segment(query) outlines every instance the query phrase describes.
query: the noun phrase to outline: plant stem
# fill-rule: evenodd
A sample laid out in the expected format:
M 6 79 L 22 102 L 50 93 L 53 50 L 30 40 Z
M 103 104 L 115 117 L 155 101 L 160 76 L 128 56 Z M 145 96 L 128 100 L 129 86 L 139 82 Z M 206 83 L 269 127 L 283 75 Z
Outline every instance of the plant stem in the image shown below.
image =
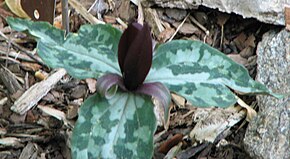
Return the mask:
M 68 0 L 61 0 L 62 10 L 62 25 L 65 30 L 65 36 L 69 31 L 69 22 L 68 7 Z

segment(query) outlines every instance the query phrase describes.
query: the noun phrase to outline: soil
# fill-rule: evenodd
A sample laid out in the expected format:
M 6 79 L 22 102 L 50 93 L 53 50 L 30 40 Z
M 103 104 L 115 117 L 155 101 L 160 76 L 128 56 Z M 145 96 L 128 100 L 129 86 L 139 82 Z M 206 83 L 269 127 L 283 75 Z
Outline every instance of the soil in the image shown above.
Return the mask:
M 5 84 L 0 77 L 0 132 L 3 144 L 0 143 L 0 158 L 6 159 L 19 158 L 55 158 L 59 159 L 66 158 L 71 158 L 70 153 L 70 145 L 69 140 L 72 130 L 71 126 L 44 112 L 36 106 L 29 110 L 23 115 L 18 115 L 9 109 L 17 99 L 34 84 L 43 80 L 52 71 L 48 67 L 34 60 L 29 61 L 12 55 L 12 52 L 28 57 L 23 48 L 31 53 L 36 45 L 35 41 L 30 37 L 25 34 L 16 32 L 9 28 L 5 20 L 6 16 L 14 16 L 8 8 L 2 4 L 3 8 L 0 8 L 0 30 L 3 34 L 0 38 L 0 62 L 1 68 L 8 69 L 10 73 L 19 85 L 14 91 L 8 90 L 9 85 Z M 173 35 L 178 25 L 185 19 L 187 14 L 195 18 L 206 30 L 199 27 L 188 18 L 184 24 L 174 37 L 174 39 L 184 39 L 201 40 L 216 48 L 247 68 L 252 78 L 255 78 L 256 72 L 256 47 L 265 32 L 277 27 L 259 22 L 254 19 L 243 19 L 241 16 L 233 14 L 225 14 L 218 11 L 202 7 L 195 10 L 175 10 L 174 13 L 170 13 L 169 9 L 155 7 L 159 18 L 166 27 L 159 33 L 153 30 L 153 36 L 157 42 L 164 42 L 169 40 Z M 167 154 L 169 149 L 181 142 L 183 150 L 190 152 L 194 150 L 195 153 L 180 158 L 237 159 L 243 159 L 250 158 L 243 148 L 243 140 L 247 125 L 245 120 L 241 121 L 230 129 L 227 134 L 221 134 L 220 138 L 214 143 L 200 143 L 197 145 L 192 145 L 192 141 L 186 137 L 196 123 L 192 120 L 192 114 L 183 119 L 182 116 L 193 109 L 184 102 L 181 106 L 173 102 L 174 108 L 170 111 L 171 116 L 169 129 L 164 133 L 156 143 L 154 158 L 162 158 Z M 78 109 L 84 100 L 95 92 L 94 86 L 96 79 L 80 80 L 74 79 L 66 74 L 49 93 L 42 98 L 38 105 L 49 107 L 64 113 L 70 124 L 73 125 L 77 118 Z M 124 1 L 117 1 L 111 9 L 109 4 L 98 14 L 92 14 L 96 17 L 102 18 L 106 23 L 110 23 L 119 28 L 124 29 L 122 25 L 115 20 L 118 16 L 126 23 L 136 20 L 138 15 L 138 8 L 133 4 L 124 4 Z M 70 7 L 70 31 L 77 32 L 80 26 L 88 22 L 80 14 L 76 12 L 74 8 Z M 172 140 L 173 136 L 179 140 L 175 144 L 166 149 L 161 151 L 159 147 L 166 145 L 166 141 Z M 255 101 L 255 97 L 243 96 L 240 96 L 247 104 L 252 105 Z M 59 17 L 61 13 L 60 2 L 57 2 L 56 15 Z M 87 7 L 91 6 L 94 2 L 83 1 L 83 5 Z M 164 131 L 164 127 L 160 126 L 156 134 Z M 56 24 L 60 23 L 59 18 L 55 18 Z M 37 53 L 32 56 L 37 58 Z M 7 40 L 3 35 L 8 36 Z

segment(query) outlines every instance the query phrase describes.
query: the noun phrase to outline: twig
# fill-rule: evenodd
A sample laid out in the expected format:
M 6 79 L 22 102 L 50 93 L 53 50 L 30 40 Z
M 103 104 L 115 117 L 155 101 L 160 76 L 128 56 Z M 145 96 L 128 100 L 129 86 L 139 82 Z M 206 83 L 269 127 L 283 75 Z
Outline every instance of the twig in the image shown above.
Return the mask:
M 204 31 L 204 32 L 208 37 L 209 33 L 209 30 L 208 30 L 194 18 L 195 17 L 189 16 L 190 20 L 196 25 L 203 31 Z
M 93 4 L 92 4 L 88 10 L 88 12 L 92 12 L 91 11 L 95 6 L 97 4 L 98 0 L 95 0 Z
M 210 34 L 209 30 L 208 30 L 195 19 L 195 18 L 191 16 L 189 17 L 192 22 L 196 25 L 203 31 L 204 31 L 205 35 L 206 34 L 203 40 L 205 43 L 207 36 L 209 36 L 209 32 Z
M 9 40 L 9 39 L 6 35 L 1 32 L 3 31 L 0 31 L 0 36 L 1 36 L 9 43 L 10 43 L 18 49 L 24 53 L 36 62 L 43 66 L 43 67 L 47 67 L 42 61 L 34 57 L 34 55 L 27 50 L 22 47 L 13 41 Z
M 184 19 L 180 25 L 179 25 L 174 33 L 168 41 L 168 42 L 172 40 L 177 33 L 183 25 L 189 16 L 190 15 L 188 12 L 188 14 Z
M 29 56 L 18 53 L 17 53 L 14 51 L 10 51 L 8 54 L 9 57 L 13 57 L 16 61 L 18 59 L 29 62 L 36 62 L 36 61 L 29 57 Z M 0 48 L 0 56 L 1 54 L 3 55 L 7 55 L 7 53 L 2 51 Z M 37 57 L 34 58 L 37 58 L 40 62 L 41 60 L 41 59 Z

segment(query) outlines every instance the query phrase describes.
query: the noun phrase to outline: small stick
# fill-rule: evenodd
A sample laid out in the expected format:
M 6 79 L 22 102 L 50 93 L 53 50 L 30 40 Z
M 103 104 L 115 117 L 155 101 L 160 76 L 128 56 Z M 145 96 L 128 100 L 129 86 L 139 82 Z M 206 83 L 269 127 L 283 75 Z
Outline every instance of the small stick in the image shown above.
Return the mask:
M 177 33 L 183 25 L 189 16 L 190 15 L 188 12 L 188 14 L 184 19 L 180 25 L 179 25 L 174 33 L 168 41 L 168 42 L 172 41 L 172 40 Z
M 203 31 L 204 31 L 204 32 L 208 37 L 209 33 L 209 30 L 208 30 L 202 25 L 193 17 L 191 16 L 189 16 L 190 20 L 196 25 Z
M 42 61 L 34 57 L 34 55 L 27 50 L 22 47 L 16 43 L 10 40 L 9 39 L 5 34 L 2 34 L 4 33 L 0 31 L 0 36 L 1 36 L 9 43 L 10 43 L 18 49 L 24 53 L 32 59 L 44 67 L 47 67 Z
M 34 60 L 28 56 L 26 55 L 21 54 L 14 51 L 10 51 L 8 54 L 8 56 L 11 57 L 12 57 L 16 60 L 18 59 L 29 62 L 35 62 L 35 60 Z M 7 53 L 3 51 L 0 49 L 0 55 L 7 55 L 7 54 Z M 39 59 L 37 60 L 41 61 L 41 59 L 37 57 L 34 58 Z

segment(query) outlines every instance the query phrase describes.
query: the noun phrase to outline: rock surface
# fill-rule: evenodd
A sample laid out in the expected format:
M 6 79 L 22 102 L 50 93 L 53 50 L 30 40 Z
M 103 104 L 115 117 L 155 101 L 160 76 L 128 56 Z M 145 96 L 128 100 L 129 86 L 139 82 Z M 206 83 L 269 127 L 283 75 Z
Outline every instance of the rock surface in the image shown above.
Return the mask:
M 290 96 L 281 99 L 277 99 L 269 96 L 261 96 L 263 95 L 257 97 L 259 108 L 258 116 L 249 124 L 244 140 L 245 148 L 253 158 L 274 159 L 290 159 Z M 263 40 L 259 44 L 257 50 L 257 63 L 258 67 L 257 80 L 263 83 L 274 92 L 279 93 L 283 93 L 290 92 L 290 32 L 283 30 L 279 32 L 275 31 L 270 31 L 263 36 Z
M 144 0 L 144 5 L 151 5 L 156 4 L 162 7 L 176 8 L 185 9 L 196 9 L 200 5 L 202 5 L 211 8 L 218 9 L 223 12 L 232 13 L 232 12 L 241 15 L 246 18 L 255 18 L 263 22 L 272 24 L 281 25 L 285 25 L 284 6 L 286 4 L 290 5 L 290 0 L 245 0 L 241 1 L 233 0 L 173 0 L 175 1 L 169 0 Z

